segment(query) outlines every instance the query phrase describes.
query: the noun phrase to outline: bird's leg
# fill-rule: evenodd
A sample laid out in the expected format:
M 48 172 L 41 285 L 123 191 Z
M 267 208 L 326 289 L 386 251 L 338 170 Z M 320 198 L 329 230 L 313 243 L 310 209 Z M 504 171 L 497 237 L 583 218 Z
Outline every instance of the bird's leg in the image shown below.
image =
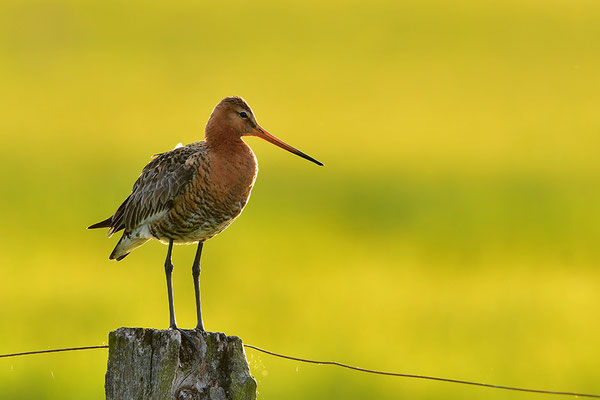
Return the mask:
M 174 268 L 171 259 L 173 243 L 173 239 L 169 240 L 169 245 L 167 255 L 165 262 L 165 270 L 167 283 L 169 306 L 170 320 L 170 324 L 169 328 L 179 331 L 183 338 L 189 341 L 198 354 L 200 350 L 194 341 L 189 334 L 182 329 L 177 326 L 175 318 L 174 307 L 173 295 L 172 282 L 172 272 Z
M 197 320 L 197 324 L 196 329 L 198 330 L 205 331 L 204 327 L 201 312 L 200 287 L 200 283 L 199 279 L 200 273 L 200 262 L 203 245 L 202 241 L 199 242 L 192 269 L 192 273 L 194 281 L 194 285 L 196 302 Z
M 174 310 L 173 292 L 172 283 L 172 272 L 174 267 L 171 260 L 172 251 L 173 243 L 173 238 L 169 242 L 167 254 L 165 262 L 165 270 L 167 285 L 169 306 L 170 320 L 170 328 L 177 329 Z

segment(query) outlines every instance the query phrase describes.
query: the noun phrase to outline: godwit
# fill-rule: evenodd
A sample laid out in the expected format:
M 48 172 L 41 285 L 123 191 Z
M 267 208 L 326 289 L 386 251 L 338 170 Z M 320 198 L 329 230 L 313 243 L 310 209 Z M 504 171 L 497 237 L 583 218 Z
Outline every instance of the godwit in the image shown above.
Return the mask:
M 175 318 L 172 285 L 172 275 L 173 265 L 171 259 L 173 244 L 184 244 L 199 243 L 192 268 L 194 282 L 197 317 L 197 329 L 204 330 L 201 312 L 200 295 L 200 261 L 203 243 L 224 230 L 240 215 L 248 200 L 258 172 L 257 160 L 251 148 L 242 140 L 242 136 L 257 136 L 290 152 L 322 166 L 322 163 L 278 139 L 266 131 L 258 124 L 250 107 L 242 98 L 237 96 L 224 98 L 214 109 L 205 128 L 205 139 L 155 156 L 144 168 L 134 185 L 131 193 L 112 216 L 87 228 L 109 228 L 109 236 L 120 230 L 125 231 L 109 258 L 120 261 L 132 251 L 151 239 L 156 239 L 168 245 L 165 265 L 171 329 L 178 329 Z

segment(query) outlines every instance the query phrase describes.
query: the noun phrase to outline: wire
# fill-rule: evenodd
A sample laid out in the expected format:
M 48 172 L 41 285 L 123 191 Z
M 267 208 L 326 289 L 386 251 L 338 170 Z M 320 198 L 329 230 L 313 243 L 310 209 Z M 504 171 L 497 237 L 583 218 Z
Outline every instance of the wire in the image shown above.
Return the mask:
M 579 393 L 574 392 L 554 391 L 535 389 L 530 389 L 481 383 L 468 381 L 428 376 L 411 374 L 405 374 L 366 369 L 332 361 L 319 361 L 287 356 L 262 349 L 248 344 L 244 344 L 245 347 L 251 348 L 270 355 L 286 359 L 315 364 L 326 365 L 333 365 L 358 371 L 363 372 L 381 375 L 394 376 L 400 377 L 422 379 L 469 385 L 508 390 L 535 393 L 574 396 L 594 398 L 600 398 L 600 395 Z
M 110 346 L 106 345 L 101 345 L 99 346 L 73 347 L 71 348 L 52 349 L 48 350 L 34 351 L 18 353 L 4 354 L 0 355 L 0 358 L 3 358 L 19 356 L 47 353 L 62 352 L 80 350 L 107 348 Z
M 333 365 L 357 371 L 374 374 L 399 377 L 430 380 L 490 388 L 533 393 L 561 395 L 592 398 L 600 398 L 600 395 L 571 392 L 521 388 L 460 380 L 421 375 L 397 373 L 374 370 L 357 367 L 333 361 L 324 361 L 312 360 L 289 356 L 276 353 L 248 344 L 243 344 L 244 347 L 250 348 L 276 357 L 307 363 L 322 365 Z M 4 354 L 0 355 L 0 358 L 3 358 L 47 353 L 62 352 L 80 350 L 109 348 L 108 345 L 77 347 L 34 351 L 18 353 Z

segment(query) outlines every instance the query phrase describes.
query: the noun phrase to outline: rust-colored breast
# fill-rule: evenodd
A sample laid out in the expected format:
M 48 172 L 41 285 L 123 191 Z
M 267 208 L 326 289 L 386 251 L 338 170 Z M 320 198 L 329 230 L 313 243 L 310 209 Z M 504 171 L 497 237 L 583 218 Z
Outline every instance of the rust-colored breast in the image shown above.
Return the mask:
M 242 140 L 226 147 L 218 148 L 211 147 L 204 142 L 200 148 L 185 161 L 186 167 L 192 167 L 194 171 L 190 182 L 173 199 L 170 209 L 164 216 L 151 224 L 150 231 L 153 236 L 163 241 L 171 239 L 179 243 L 188 243 L 207 240 L 227 228 L 242 211 L 248 201 L 258 170 L 255 156 L 250 148 Z

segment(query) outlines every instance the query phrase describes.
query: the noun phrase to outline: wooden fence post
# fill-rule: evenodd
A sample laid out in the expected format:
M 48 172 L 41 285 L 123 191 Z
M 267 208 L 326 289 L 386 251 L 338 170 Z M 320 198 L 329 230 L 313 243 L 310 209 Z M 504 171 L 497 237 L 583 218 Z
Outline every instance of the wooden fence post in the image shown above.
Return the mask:
M 106 400 L 144 400 L 151 399 L 162 400 L 166 399 L 187 400 L 256 400 L 256 382 L 250 373 L 241 339 L 237 337 L 218 333 L 186 330 L 187 338 L 176 330 L 162 330 L 138 328 L 120 328 L 109 333 L 109 352 L 105 386 Z

